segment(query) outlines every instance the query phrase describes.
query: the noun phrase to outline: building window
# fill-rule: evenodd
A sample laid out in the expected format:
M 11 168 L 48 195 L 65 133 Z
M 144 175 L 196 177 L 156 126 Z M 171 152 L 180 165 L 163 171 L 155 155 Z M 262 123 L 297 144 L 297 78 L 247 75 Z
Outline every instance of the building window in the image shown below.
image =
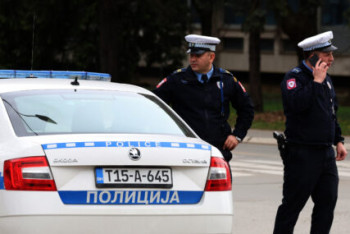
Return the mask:
M 232 50 L 236 51 L 243 52 L 243 38 L 224 38 L 222 39 L 223 43 L 223 46 L 225 50 Z
M 274 49 L 274 39 L 261 39 L 260 42 L 260 46 L 261 52 L 264 52 L 273 53 Z
M 295 53 L 296 51 L 296 47 L 295 42 L 292 41 L 288 39 L 282 39 L 281 43 L 282 45 L 282 49 L 281 51 L 285 53 Z
M 224 7 L 224 23 L 227 24 L 232 24 L 241 25 L 244 21 L 244 15 L 235 9 L 231 6 L 229 5 Z
M 244 23 L 249 9 L 249 5 L 246 4 L 248 3 L 243 3 L 235 1 L 227 1 L 227 2 L 224 7 L 224 23 L 227 24 L 240 25 Z M 265 24 L 268 25 L 276 25 L 276 21 L 275 18 L 274 13 L 270 8 L 268 4 L 268 0 L 262 0 L 260 9 L 265 11 Z
M 347 0 L 324 0 L 324 4 L 322 7 L 322 24 L 323 26 L 342 25 L 347 23 L 347 21 L 346 17 L 344 17 L 345 13 L 349 10 L 350 5 Z

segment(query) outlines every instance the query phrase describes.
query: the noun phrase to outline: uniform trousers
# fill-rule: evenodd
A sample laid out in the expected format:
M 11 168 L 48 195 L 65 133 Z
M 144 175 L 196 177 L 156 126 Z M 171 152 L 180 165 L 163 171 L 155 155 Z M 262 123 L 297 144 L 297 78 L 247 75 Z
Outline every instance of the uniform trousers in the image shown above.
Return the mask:
M 286 234 L 293 233 L 294 227 L 297 221 L 299 214 L 311 195 L 314 205 L 312 213 L 311 229 L 310 234 L 329 234 L 332 225 L 334 212 L 338 194 L 338 187 L 339 181 L 338 172 L 335 159 L 335 154 L 334 150 L 331 146 L 327 147 L 314 147 L 295 145 L 288 146 L 286 157 L 284 159 L 284 173 L 283 196 L 282 203 L 279 207 L 277 212 L 273 234 Z

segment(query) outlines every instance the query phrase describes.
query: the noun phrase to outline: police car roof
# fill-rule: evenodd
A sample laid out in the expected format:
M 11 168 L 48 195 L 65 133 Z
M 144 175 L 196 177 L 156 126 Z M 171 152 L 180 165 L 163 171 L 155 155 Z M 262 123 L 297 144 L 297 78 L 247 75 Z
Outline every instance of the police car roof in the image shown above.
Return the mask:
M 71 89 L 75 89 L 104 90 L 112 90 L 129 92 L 147 94 L 153 95 L 153 93 L 143 88 L 134 85 L 124 84 L 109 82 L 93 81 L 87 80 L 78 80 L 79 85 L 74 85 L 70 84 L 75 80 L 69 79 L 70 80 L 64 79 L 0 79 L 0 93 L 29 90 L 38 90 Z
M 65 79 L 71 79 L 75 78 L 80 79 L 90 80 L 111 81 L 111 77 L 109 74 L 105 73 L 92 72 L 80 71 L 66 71 L 44 70 L 0 70 L 0 78 L 42 78 Z
M 102 73 L 79 71 L 71 71 L 33 70 L 0 70 L 0 93 L 10 92 L 14 91 L 52 89 L 89 89 L 112 90 L 126 91 L 130 92 L 148 94 L 153 94 L 153 93 L 143 88 L 133 85 L 108 82 L 111 80 L 111 76 L 106 73 Z M 79 84 L 79 85 L 72 84 L 76 78 Z

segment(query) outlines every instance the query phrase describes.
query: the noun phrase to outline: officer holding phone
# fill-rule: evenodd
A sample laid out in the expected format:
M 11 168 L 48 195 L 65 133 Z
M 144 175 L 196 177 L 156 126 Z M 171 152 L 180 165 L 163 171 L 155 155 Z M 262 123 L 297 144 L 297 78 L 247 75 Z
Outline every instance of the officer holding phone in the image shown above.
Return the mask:
M 305 39 L 297 45 L 303 49 L 304 59 L 299 66 L 295 67 L 286 74 L 281 84 L 284 112 L 286 116 L 286 126 L 285 133 L 287 144 L 284 160 L 284 171 L 283 200 L 277 211 L 274 230 L 274 234 L 285 234 L 292 233 L 300 213 L 310 196 L 314 203 L 310 233 L 330 233 L 337 197 L 339 180 L 336 161 L 344 160 L 347 154 L 344 144 L 344 139 L 341 134 L 341 129 L 338 123 L 336 114 L 338 108 L 336 96 L 331 79 L 327 72 L 334 60 L 333 53 L 337 48 L 332 44 L 333 34 L 331 30 Z M 335 153 L 332 145 L 336 147 Z

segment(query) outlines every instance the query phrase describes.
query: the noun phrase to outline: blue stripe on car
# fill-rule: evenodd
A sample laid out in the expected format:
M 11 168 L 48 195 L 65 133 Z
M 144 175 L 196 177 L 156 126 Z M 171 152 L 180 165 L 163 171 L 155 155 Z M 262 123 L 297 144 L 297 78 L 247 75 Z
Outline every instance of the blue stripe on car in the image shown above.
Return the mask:
M 96 205 L 169 205 L 190 204 L 194 204 L 198 203 L 201 199 L 203 195 L 204 191 L 182 191 L 160 190 L 99 190 L 97 191 L 60 191 L 58 192 L 61 199 L 64 204 Z
M 80 148 L 103 147 L 143 147 L 148 148 L 148 147 L 152 148 L 156 147 L 163 148 L 175 148 L 192 149 L 207 150 L 211 150 L 211 145 L 192 143 L 170 142 L 143 141 L 98 141 L 96 142 L 70 142 L 56 143 L 42 144 L 44 150 L 58 149 L 75 148 Z

